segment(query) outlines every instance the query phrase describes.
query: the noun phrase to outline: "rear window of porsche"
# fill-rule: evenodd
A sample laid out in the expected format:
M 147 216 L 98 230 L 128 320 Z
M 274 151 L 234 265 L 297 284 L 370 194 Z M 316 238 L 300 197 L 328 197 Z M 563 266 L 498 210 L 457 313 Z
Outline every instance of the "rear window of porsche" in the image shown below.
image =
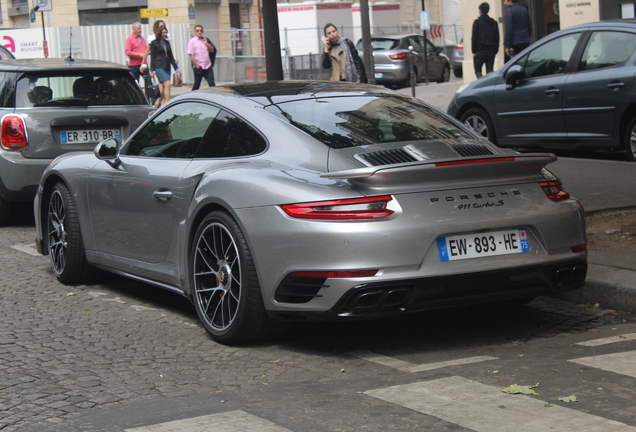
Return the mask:
M 444 139 L 470 138 L 470 136 L 441 114 L 427 106 L 407 98 L 396 96 L 368 96 L 329 97 L 299 100 L 280 103 L 265 108 L 271 113 L 282 117 L 294 126 L 311 135 L 331 148 L 338 149 L 360 146 L 365 146 L 379 143 Z
M 23 76 L 17 83 L 16 100 L 16 107 L 76 106 L 142 105 L 146 104 L 142 92 L 130 75 L 121 73 L 105 72 L 101 74 L 96 74 L 92 72 L 83 73 L 79 71 L 71 75 L 45 74 L 41 73 Z

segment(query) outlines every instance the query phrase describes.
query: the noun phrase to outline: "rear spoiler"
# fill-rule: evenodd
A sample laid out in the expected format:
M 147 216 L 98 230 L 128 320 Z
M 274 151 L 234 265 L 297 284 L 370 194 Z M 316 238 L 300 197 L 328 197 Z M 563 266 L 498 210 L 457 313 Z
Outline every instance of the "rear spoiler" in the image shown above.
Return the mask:
M 528 153 L 524 154 L 493 155 L 474 157 L 466 157 L 368 167 L 322 174 L 323 178 L 347 180 L 350 184 L 365 188 L 371 188 L 378 192 L 398 188 L 401 192 L 444 189 L 448 187 L 471 186 L 486 186 L 491 184 L 522 183 L 533 182 L 545 180 L 542 170 L 545 166 L 558 160 L 556 155 L 547 153 Z

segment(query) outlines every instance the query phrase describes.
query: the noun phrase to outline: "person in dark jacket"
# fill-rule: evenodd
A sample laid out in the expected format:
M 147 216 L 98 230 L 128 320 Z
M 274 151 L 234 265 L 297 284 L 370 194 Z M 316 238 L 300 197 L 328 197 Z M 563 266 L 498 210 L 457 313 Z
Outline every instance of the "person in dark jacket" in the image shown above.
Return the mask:
M 343 81 L 364 83 L 368 82 L 364 65 L 353 43 L 347 38 L 339 36 L 337 28 L 333 24 L 329 23 L 324 27 L 323 50 L 323 56 L 322 67 L 325 69 L 332 69 L 330 81 Z
M 506 27 L 505 30 L 504 44 L 506 60 L 507 62 L 513 55 L 517 54 L 530 45 L 531 41 L 531 26 L 529 14 L 527 9 L 519 4 L 517 0 L 505 0 L 504 3 L 507 6 L 505 22 Z
M 174 58 L 171 48 L 170 43 L 167 39 L 168 30 L 164 27 L 156 29 L 156 39 L 151 42 L 149 48 L 151 59 L 151 65 L 150 69 L 152 79 L 156 75 L 160 85 L 160 96 L 155 105 L 158 107 L 167 103 L 170 99 L 170 70 L 171 64 L 179 75 L 181 72 Z
M 475 73 L 477 78 L 481 78 L 483 65 L 486 65 L 486 74 L 493 71 L 495 57 L 498 51 L 500 40 L 498 25 L 496 21 L 488 15 L 489 9 L 489 4 L 485 2 L 479 5 L 479 18 L 474 21 L 472 32 L 472 49 Z

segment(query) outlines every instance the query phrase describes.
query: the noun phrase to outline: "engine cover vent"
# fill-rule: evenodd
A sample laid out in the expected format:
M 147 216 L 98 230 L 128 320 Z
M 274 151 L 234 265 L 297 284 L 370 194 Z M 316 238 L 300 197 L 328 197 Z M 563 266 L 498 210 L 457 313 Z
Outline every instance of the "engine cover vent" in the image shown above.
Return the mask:
M 394 164 L 416 162 L 416 158 L 403 149 L 393 149 L 389 150 L 385 150 L 374 152 L 359 154 L 356 156 L 368 164 L 374 166 Z
M 451 148 L 457 152 L 461 156 L 465 157 L 476 156 L 491 155 L 495 154 L 491 149 L 485 146 L 473 144 L 450 144 Z

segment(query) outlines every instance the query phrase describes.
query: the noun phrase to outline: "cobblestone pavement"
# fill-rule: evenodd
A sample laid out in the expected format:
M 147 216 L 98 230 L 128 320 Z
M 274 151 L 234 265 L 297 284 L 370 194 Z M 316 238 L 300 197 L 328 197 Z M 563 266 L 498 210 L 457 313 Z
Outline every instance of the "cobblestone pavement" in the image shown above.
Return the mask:
M 0 425 L 1 431 L 119 431 L 137 424 L 231 409 L 244 409 L 297 431 L 314 430 L 354 431 L 364 423 L 364 430 L 422 431 L 427 426 L 439 430 L 468 430 L 361 394 L 368 389 L 408 382 L 423 378 L 368 362 L 347 354 L 356 350 L 366 350 L 419 363 L 443 360 L 453 353 L 460 357 L 488 353 L 513 361 L 523 352 L 548 368 L 547 359 L 556 359 L 564 346 L 561 338 L 585 338 L 594 332 L 610 332 L 609 327 L 634 332 L 633 316 L 542 298 L 520 309 L 484 307 L 437 312 L 369 323 L 295 325 L 274 341 L 242 347 L 227 347 L 213 342 L 199 324 L 193 306 L 180 296 L 115 276 L 104 275 L 96 285 L 68 287 L 58 283 L 49 268 L 48 258 L 34 254 L 35 231 L 27 215 L 24 220 L 0 230 L 0 259 L 3 265 L 0 286 Z M 584 408 L 590 411 L 599 410 L 615 420 L 636 425 L 633 403 L 636 394 L 628 380 L 610 382 L 617 395 L 620 390 L 625 404 L 606 403 Z M 463 367 L 463 373 L 496 384 L 499 379 L 482 366 Z M 534 380 L 528 370 L 521 368 L 514 374 Z

